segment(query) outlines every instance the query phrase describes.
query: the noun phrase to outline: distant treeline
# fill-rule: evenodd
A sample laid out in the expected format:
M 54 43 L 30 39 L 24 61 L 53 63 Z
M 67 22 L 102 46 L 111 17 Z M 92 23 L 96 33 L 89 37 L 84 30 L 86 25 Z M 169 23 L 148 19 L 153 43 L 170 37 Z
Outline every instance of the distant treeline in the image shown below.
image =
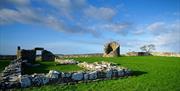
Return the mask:
M 0 55 L 0 60 L 12 60 L 16 59 L 16 55 Z

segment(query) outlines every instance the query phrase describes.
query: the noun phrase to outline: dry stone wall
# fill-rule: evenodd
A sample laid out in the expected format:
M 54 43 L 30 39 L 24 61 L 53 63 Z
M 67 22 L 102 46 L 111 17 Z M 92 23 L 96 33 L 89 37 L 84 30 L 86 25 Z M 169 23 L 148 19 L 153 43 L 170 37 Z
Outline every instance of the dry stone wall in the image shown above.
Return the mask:
M 20 79 L 18 78 L 21 74 L 22 76 L 22 65 L 23 61 L 20 59 L 15 59 L 17 60 L 13 60 L 7 67 L 5 67 L 4 71 L 2 71 L 1 75 L 0 79 L 1 77 L 0 82 L 0 89 L 11 88 L 15 87 L 19 87 L 20 86 L 20 82 L 18 80 Z
M 100 79 L 108 79 L 122 77 L 131 75 L 131 71 L 126 68 L 122 67 L 117 67 L 110 63 L 105 62 L 97 63 L 91 63 L 93 64 L 85 63 L 80 63 L 77 65 L 86 69 L 85 71 L 71 72 L 59 72 L 54 70 L 50 70 L 49 73 L 43 74 L 35 74 L 37 73 L 30 75 L 23 75 L 23 67 L 26 67 L 27 62 L 26 60 L 18 59 L 13 61 L 5 68 L 5 69 L 2 73 L 0 83 L 0 89 L 5 90 L 5 89 L 16 88 L 23 88 L 33 86 L 39 86 L 47 84 L 60 83 L 70 83 L 85 82 Z M 95 69 L 90 68 L 92 67 L 95 67 Z

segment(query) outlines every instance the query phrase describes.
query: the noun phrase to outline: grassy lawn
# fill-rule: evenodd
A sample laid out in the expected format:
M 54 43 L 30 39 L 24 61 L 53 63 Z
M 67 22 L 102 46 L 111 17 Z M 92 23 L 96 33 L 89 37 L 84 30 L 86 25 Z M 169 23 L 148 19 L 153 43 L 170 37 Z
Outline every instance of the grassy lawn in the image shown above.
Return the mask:
M 9 65 L 10 61 L 8 60 L 0 60 L 0 72 L 3 71 L 6 66 Z
M 75 84 L 76 85 L 67 85 L 55 84 L 38 87 L 34 87 L 22 89 L 16 89 L 16 90 L 37 91 L 180 91 L 180 58 L 172 57 L 162 57 L 146 56 L 142 56 L 140 57 L 127 57 L 107 58 L 96 57 L 86 58 L 75 58 L 75 60 L 82 61 L 92 62 L 99 61 L 105 61 L 114 62 L 119 64 L 125 67 L 127 67 L 131 69 L 135 72 L 135 75 L 130 77 L 118 79 L 101 81 L 97 82 Z M 63 71 L 81 70 L 82 69 L 74 65 L 64 66 L 66 65 L 61 65 L 55 66 L 53 62 L 39 62 L 44 65 L 38 68 L 32 68 L 31 71 L 27 71 L 29 72 L 42 72 L 40 71 L 46 72 L 46 70 L 53 69 L 61 71 Z
M 41 61 L 35 63 L 40 64 L 40 66 L 36 67 L 29 67 L 25 68 L 25 74 L 41 73 L 47 73 L 50 71 L 48 70 L 53 70 L 60 71 L 61 73 L 61 71 L 65 72 L 70 71 L 77 71 L 82 69 L 76 65 L 72 64 L 74 65 L 58 65 L 54 62 L 53 61 L 45 62 L 39 62 Z

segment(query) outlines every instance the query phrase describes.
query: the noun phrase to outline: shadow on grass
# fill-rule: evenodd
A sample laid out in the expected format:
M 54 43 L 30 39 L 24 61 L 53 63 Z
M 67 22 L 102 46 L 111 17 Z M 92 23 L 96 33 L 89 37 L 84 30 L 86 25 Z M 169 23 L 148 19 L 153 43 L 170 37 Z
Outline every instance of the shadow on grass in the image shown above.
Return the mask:
M 132 76 L 139 76 L 145 74 L 147 74 L 147 72 L 141 71 L 132 71 Z
M 36 67 L 27 67 L 29 66 L 23 67 L 24 69 L 23 68 L 24 72 L 23 70 L 24 73 L 22 74 L 27 74 L 40 73 L 48 73 L 50 71 L 48 69 L 49 65 L 45 64 L 41 64 L 40 62 L 40 66 Z
M 40 64 L 40 66 L 34 67 L 30 67 L 26 66 L 22 68 L 25 68 L 23 69 L 24 73 L 22 74 L 26 74 L 41 73 L 47 73 L 50 71 L 48 70 L 53 70 L 65 72 L 72 72 L 82 70 L 82 69 L 75 64 L 67 65 L 63 65 L 55 63 L 55 62 L 50 61 L 48 62 L 35 62 L 35 64 Z

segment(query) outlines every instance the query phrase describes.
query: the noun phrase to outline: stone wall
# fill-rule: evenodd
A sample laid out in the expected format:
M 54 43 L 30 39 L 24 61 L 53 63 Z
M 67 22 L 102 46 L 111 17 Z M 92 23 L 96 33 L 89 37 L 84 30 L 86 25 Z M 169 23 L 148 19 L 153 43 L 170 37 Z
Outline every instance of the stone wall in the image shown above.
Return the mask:
M 144 52 L 129 52 L 125 55 L 128 56 L 148 56 L 152 54 L 145 52 Z
M 102 57 L 103 55 L 103 53 L 93 53 L 91 54 L 75 54 L 63 55 L 64 54 L 60 55 L 56 55 L 57 57 L 62 58 L 72 58 L 85 57 Z
M 45 50 L 43 50 L 42 53 L 42 60 L 45 61 L 51 61 L 49 60 L 54 61 L 55 60 L 55 56 L 52 52 Z
M 125 55 L 128 56 L 150 56 L 148 55 L 155 56 L 160 56 L 173 57 L 180 57 L 180 54 L 176 53 L 168 52 L 151 52 L 150 54 L 145 52 L 129 52 Z
M 4 90 L 12 88 L 21 88 L 33 86 L 39 86 L 47 84 L 62 83 L 70 83 L 85 82 L 100 79 L 108 79 L 122 77 L 131 75 L 131 71 L 126 68 L 121 68 L 110 65 L 112 64 L 107 63 L 103 63 L 96 66 L 95 67 L 96 68 L 101 67 L 98 69 L 94 70 L 90 70 L 74 72 L 59 72 L 54 70 L 50 70 L 49 73 L 43 74 L 35 74 L 37 73 L 30 75 L 23 75 L 23 67 L 26 67 L 27 60 L 18 59 L 17 60 L 13 60 L 5 69 L 2 73 L 0 78 L 0 89 Z M 84 63 L 78 65 L 80 66 L 84 65 L 85 67 Z M 101 69 L 105 67 L 107 69 Z M 92 64 L 87 64 L 90 65 Z M 96 63 L 94 64 L 96 65 Z
M 26 50 L 22 49 L 20 52 L 20 54 L 21 54 L 19 58 L 23 59 L 21 60 L 26 60 L 30 63 L 33 63 L 35 61 L 36 57 L 36 51 L 34 50 Z
M 1 78 L 0 81 L 0 89 L 12 88 L 16 87 L 20 87 L 20 81 L 19 83 L 18 78 L 21 74 L 22 76 L 22 63 L 23 63 L 21 59 L 18 59 L 14 60 L 6 67 L 5 68 L 2 72 L 0 78 Z
M 154 56 L 161 56 L 174 57 L 180 57 L 180 53 L 176 53 L 168 52 L 152 52 L 151 54 Z
M 40 57 L 42 61 L 50 61 L 48 60 L 54 61 L 55 60 L 55 56 L 52 52 L 45 50 L 43 49 L 45 48 L 37 47 L 35 48 L 30 50 L 22 49 L 21 50 L 20 46 L 17 47 L 17 53 L 16 51 L 17 58 L 21 58 L 22 60 L 26 60 L 30 63 L 33 63 L 36 59 L 37 55 L 36 54 L 37 51 L 41 51 L 42 56 L 41 54 L 40 56 L 42 57 Z

